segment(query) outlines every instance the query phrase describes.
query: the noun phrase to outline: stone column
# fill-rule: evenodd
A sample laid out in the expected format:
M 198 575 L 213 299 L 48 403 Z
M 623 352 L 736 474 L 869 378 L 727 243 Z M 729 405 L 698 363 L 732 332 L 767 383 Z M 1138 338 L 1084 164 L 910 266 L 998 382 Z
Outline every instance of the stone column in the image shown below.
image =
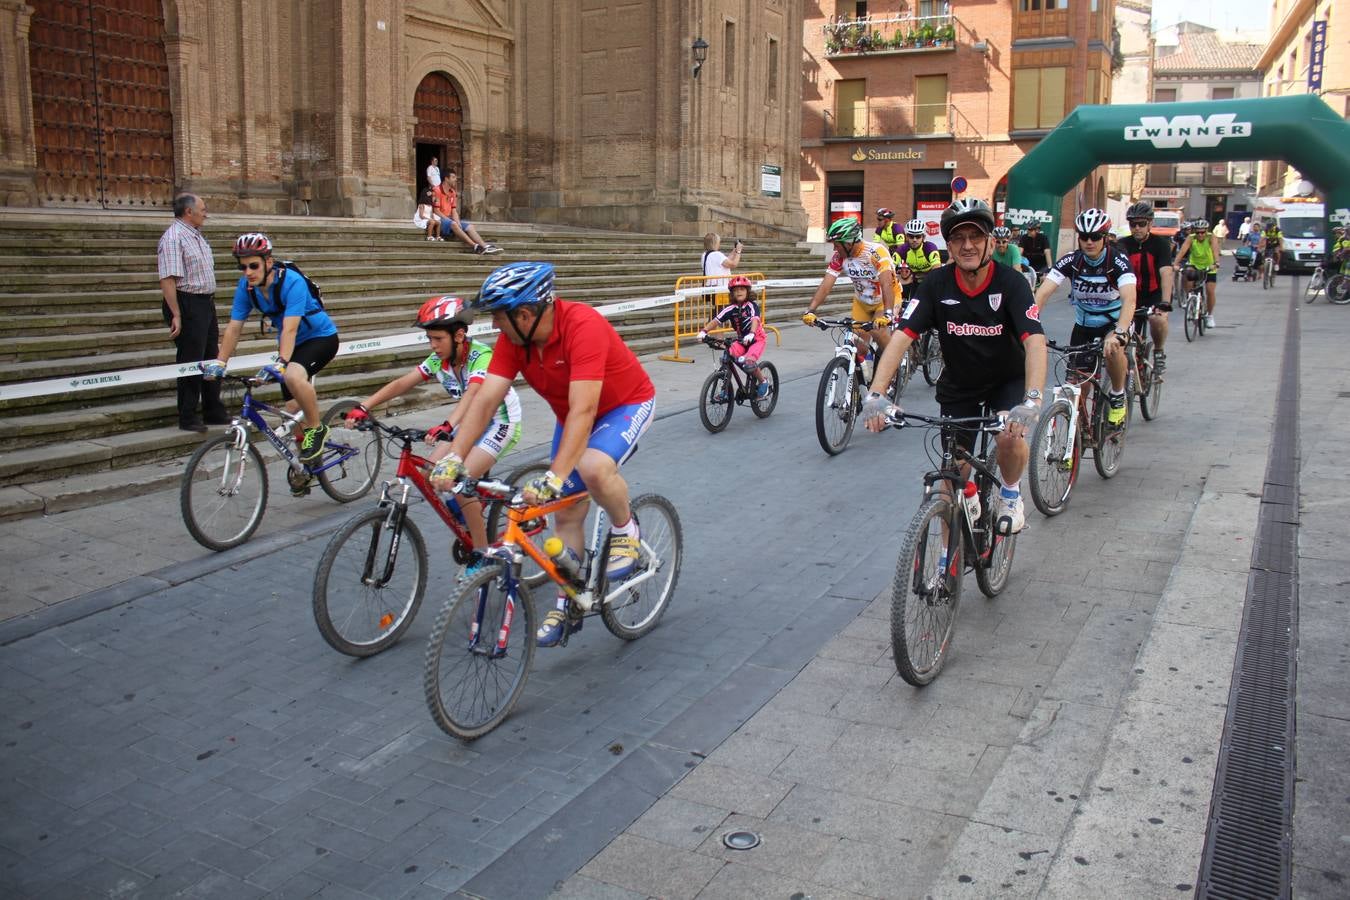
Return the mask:
M 0 0 L 0 83 L 7 86 L 0 94 L 0 204 L 8 206 L 37 206 L 35 137 L 33 120 L 28 37 L 33 9 L 20 0 Z

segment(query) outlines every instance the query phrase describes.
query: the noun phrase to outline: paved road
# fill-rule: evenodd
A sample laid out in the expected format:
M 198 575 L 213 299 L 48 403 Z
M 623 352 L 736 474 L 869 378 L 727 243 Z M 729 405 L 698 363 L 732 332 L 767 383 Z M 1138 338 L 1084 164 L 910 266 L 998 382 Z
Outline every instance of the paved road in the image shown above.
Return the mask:
M 661 628 L 632 645 L 590 626 L 566 649 L 540 653 L 526 696 L 507 725 L 471 746 L 451 741 L 430 724 L 419 693 L 427 611 L 397 648 L 360 663 L 333 654 L 317 635 L 307 604 L 313 568 L 335 516 L 312 516 L 285 548 L 171 566 L 120 588 L 131 600 L 0 648 L 0 892 L 21 896 L 439 896 L 460 889 L 479 896 L 658 896 L 1009 894 L 1071 895 L 1089 873 L 1173 892 L 1194 875 L 1194 860 L 1154 858 L 1160 845 L 1191 847 L 1202 832 L 1214 759 L 1214 710 L 1224 701 L 1257 501 L 1245 495 L 1263 471 L 1285 304 L 1250 288 L 1238 290 L 1217 331 L 1195 346 L 1174 340 L 1167 406 L 1159 423 L 1136 424 L 1122 473 L 1108 485 L 1086 471 L 1069 512 L 1054 521 L 1032 518 L 1007 594 L 990 604 L 969 591 L 950 668 L 924 692 L 900 684 L 889 659 L 885 599 L 900 531 L 916 504 L 924 461 L 917 433 L 858 436 L 845 454 L 828 460 L 815 443 L 810 410 L 826 340 L 795 328 L 774 357 L 787 379 L 779 409 L 764 422 L 741 410 L 723 435 L 706 435 L 690 407 L 705 368 L 654 363 L 665 414 L 626 471 L 636 489 L 665 492 L 681 509 L 687 554 L 677 597 Z M 1117 787 L 1164 821 L 1155 835 L 1118 837 L 1127 857 L 1097 856 L 1106 832 L 1072 825 L 1134 815 L 1104 801 Z M 1329 788 L 1344 777 L 1330 759 L 1342 719 L 1329 685 L 1314 768 Z M 735 824 L 764 834 L 763 848 L 735 858 L 716 843 Z M 118 506 L 159 528 L 173 497 L 151 497 Z M 1195 735 L 1151 731 L 1141 709 L 1194 719 Z M 1308 855 L 1308 882 L 1336 869 L 1338 847 L 1322 841 L 1322 856 Z M 1313 306 L 1303 318 L 1344 335 L 1344 310 Z M 1304 349 L 1312 373 L 1340 353 L 1333 338 Z M 931 389 L 914 386 L 908 406 L 931 409 Z M 1327 808 L 1316 827 L 1345 826 L 1340 809 Z M 82 601 L 91 612 L 116 599 L 115 591 Z M 446 585 L 454 570 L 439 563 L 432 582 Z M 1062 305 L 1046 321 L 1066 333 Z M 118 514 L 101 511 L 113 537 Z

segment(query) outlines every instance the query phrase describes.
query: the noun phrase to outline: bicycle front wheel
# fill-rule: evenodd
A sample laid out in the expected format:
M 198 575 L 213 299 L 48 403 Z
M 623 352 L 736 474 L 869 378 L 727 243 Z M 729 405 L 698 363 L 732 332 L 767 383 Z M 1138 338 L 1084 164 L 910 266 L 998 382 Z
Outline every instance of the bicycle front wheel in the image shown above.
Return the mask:
M 1067 400 L 1059 399 L 1054 402 L 1042 416 L 1035 429 L 1030 446 L 1029 484 L 1032 500 L 1037 509 L 1046 516 L 1057 516 L 1066 506 L 1077 477 L 1080 457 L 1076 435 L 1071 427 L 1072 408 Z
M 837 455 L 846 447 L 855 423 L 857 409 L 855 404 L 853 380 L 849 377 L 848 360 L 836 356 L 825 368 L 818 389 L 816 409 L 816 427 L 819 443 L 828 454 Z
M 953 531 L 951 555 L 944 568 L 939 565 L 945 544 L 944 531 L 952 518 L 950 502 L 943 496 L 931 496 L 923 502 L 910 524 L 903 539 L 892 588 L 891 615 L 892 652 L 898 673 L 909 684 L 919 687 L 930 683 L 940 671 L 947 658 L 960 600 L 962 568 L 960 535 Z
M 523 693 L 535 651 L 535 611 L 527 586 L 517 580 L 513 591 L 507 591 L 502 567 L 492 566 L 479 573 L 445 603 L 433 628 L 424 660 L 424 696 L 433 720 L 447 734 L 469 742 L 488 733 L 505 720 Z
M 773 411 L 777 403 L 780 387 L 779 376 L 775 366 L 771 363 L 759 363 L 759 370 L 765 374 L 769 388 L 768 393 L 762 398 L 758 397 L 756 393 L 752 393 L 751 408 L 754 414 L 760 418 L 767 418 Z M 754 384 L 750 388 L 754 392 Z
M 1337 274 L 1328 281 L 1326 289 L 1328 299 L 1332 304 L 1341 305 L 1350 303 L 1350 276 L 1343 274 Z
M 923 372 L 925 380 L 929 386 L 935 386 L 944 368 L 944 361 L 938 336 L 935 331 L 930 330 L 925 338 L 926 348 L 923 359 Z
M 237 447 L 235 434 L 232 430 L 202 443 L 189 459 L 180 484 L 180 508 L 187 530 L 197 542 L 208 549 L 219 552 L 241 545 L 251 537 L 261 522 L 268 500 L 268 476 L 261 456 L 254 445 L 246 443 L 242 450 Z
M 1137 375 L 1140 390 L 1138 395 L 1140 410 L 1145 420 L 1151 421 L 1157 417 L 1163 392 L 1163 382 L 1158 376 L 1156 366 L 1156 351 L 1151 351 L 1146 360 L 1141 357 Z
M 1196 309 L 1198 309 L 1198 303 L 1193 296 L 1187 296 L 1184 305 L 1184 312 L 1183 323 L 1186 341 L 1192 343 L 1197 335 Z
M 428 557 L 424 539 L 417 525 L 403 513 L 380 507 L 354 517 L 333 536 L 323 554 L 316 573 L 312 601 L 313 615 L 321 635 L 334 650 L 355 657 L 366 657 L 381 652 L 399 640 L 411 624 L 423 600 L 428 578 Z
M 712 373 L 704 382 L 700 392 L 699 414 L 703 425 L 711 433 L 718 433 L 725 429 L 729 423 L 735 403 L 734 390 L 729 373 L 724 365 Z
M 632 512 L 639 525 L 641 549 L 638 565 L 633 577 L 637 578 L 653 570 L 657 574 L 625 590 L 613 602 L 601 604 L 602 620 L 611 633 L 624 640 L 634 640 L 647 634 L 656 626 L 669 603 L 677 582 L 682 558 L 682 527 L 675 507 L 665 498 L 655 494 L 646 494 L 631 501 Z M 607 550 L 599 556 L 600 564 L 609 557 Z
M 1308 283 L 1305 289 L 1305 303 L 1312 303 L 1325 287 L 1325 277 L 1322 269 L 1317 269 L 1309 279 Z
M 331 498 L 340 503 L 347 503 L 365 496 L 371 489 L 377 480 L 383 457 L 383 441 L 374 429 L 363 431 L 346 428 L 345 421 L 347 414 L 357 406 L 356 401 L 346 400 L 334 404 L 324 415 L 321 422 L 330 428 L 321 465 L 342 455 L 348 458 L 316 473 L 321 488 Z

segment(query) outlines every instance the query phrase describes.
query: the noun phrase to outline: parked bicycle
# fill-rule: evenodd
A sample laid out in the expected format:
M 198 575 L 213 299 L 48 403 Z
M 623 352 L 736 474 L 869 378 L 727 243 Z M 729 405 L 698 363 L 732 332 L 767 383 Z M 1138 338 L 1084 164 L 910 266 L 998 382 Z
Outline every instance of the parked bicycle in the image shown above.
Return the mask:
M 761 398 L 756 389 L 760 382 L 747 368 L 732 358 L 728 348 L 734 342 L 709 335 L 702 340 L 718 355 L 718 366 L 703 383 L 700 393 L 699 413 L 703 425 L 712 434 L 726 429 L 736 405 L 748 403 L 757 418 L 767 418 L 776 406 L 780 384 L 776 367 L 770 362 L 758 362 L 757 367 L 767 376 L 768 392 Z
M 1162 398 L 1164 378 L 1157 371 L 1157 351 L 1148 325 L 1136 318 L 1132 326 L 1131 339 L 1126 351 L 1131 375 L 1130 381 L 1144 419 L 1150 421 L 1157 417 Z
M 1182 281 L 1184 296 L 1182 304 L 1184 331 L 1187 342 L 1191 342 L 1204 334 L 1205 326 L 1206 305 L 1204 281 L 1198 269 L 1188 265 L 1183 269 Z
M 471 562 L 475 548 L 458 498 L 467 482 L 442 495 L 429 481 L 430 460 L 415 453 L 414 446 L 425 439 L 425 430 L 394 427 L 370 417 L 358 428 L 374 432 L 402 445 L 394 480 L 385 482 L 377 506 L 348 520 L 331 538 L 317 566 L 312 596 L 312 611 L 320 633 L 332 648 L 350 656 L 365 657 L 381 652 L 399 640 L 415 618 L 424 597 L 428 580 L 428 549 L 420 527 L 408 516 L 413 488 L 452 532 L 451 557 L 461 567 Z M 501 505 L 492 496 L 479 493 L 488 536 L 495 536 L 500 525 Z M 533 463 L 515 471 L 506 482 L 519 486 L 547 468 L 547 463 Z M 546 524 L 541 520 L 530 525 L 531 534 L 542 533 Z M 526 576 L 533 584 L 543 582 L 541 571 Z
M 354 402 L 345 400 L 332 406 L 321 419 L 331 429 L 320 460 L 307 466 L 299 460 L 295 436 L 303 427 L 303 415 L 286 411 L 254 398 L 253 390 L 269 382 L 257 378 L 225 375 L 220 380 L 243 388 L 242 408 L 225 432 L 204 442 L 189 458 L 180 483 L 180 508 L 187 530 L 200 545 L 219 552 L 241 545 L 251 537 L 260 524 L 267 506 L 269 488 L 268 475 L 262 456 L 250 436 L 255 433 L 266 439 L 286 463 L 286 480 L 294 496 L 308 495 L 312 479 L 317 479 L 322 490 L 337 502 L 347 503 L 366 495 L 377 479 L 383 452 L 378 436 L 362 436 L 345 428 L 343 423 Z
M 521 566 L 531 560 L 569 599 L 562 646 L 587 618 L 599 616 L 614 636 L 631 641 L 646 635 L 657 625 L 673 595 L 682 559 L 682 530 L 676 509 L 665 497 L 648 493 L 629 502 L 641 532 L 640 553 L 635 573 L 616 587 L 608 584 L 605 571 L 611 529 L 602 510 L 596 512 L 584 558 L 579 560 L 552 537 L 542 549 L 534 543 L 529 525 L 572 505 L 589 501 L 585 491 L 537 506 L 528 505 L 512 484 L 479 480 L 473 489 L 502 501 L 506 512 L 505 532 L 485 553 L 499 564 L 487 566 L 444 604 L 434 625 L 424 660 L 424 695 L 434 722 L 448 734 L 467 741 L 489 733 L 509 715 L 525 687 L 536 648 L 535 606 Z
M 1326 270 L 1318 266 L 1310 277 L 1309 284 L 1305 291 L 1305 302 L 1312 303 L 1320 292 L 1324 289 L 1328 301 L 1337 305 L 1342 305 L 1350 303 L 1350 274 L 1343 271 L 1327 276 Z
M 815 417 L 818 441 L 827 454 L 836 455 L 846 448 L 852 433 L 873 373 L 877 345 L 869 339 L 862 348 L 855 327 L 869 333 L 875 327 L 872 322 L 857 321 L 850 317 L 832 318 L 817 317 L 815 326 L 831 332 L 836 345 L 833 357 L 824 369 L 818 389 Z M 898 396 L 900 379 L 898 375 L 886 392 L 893 402 Z
M 892 654 L 899 674 L 908 683 L 917 687 L 930 683 L 942 669 L 950 652 L 965 571 L 974 570 L 979 590 L 992 600 L 1008 585 L 1018 535 L 998 533 L 994 500 L 1000 483 L 993 436 L 1004 429 L 1004 419 L 990 415 L 968 418 L 938 418 L 902 412 L 887 418 L 894 427 L 918 425 L 932 429 L 927 445 L 928 456 L 935 468 L 924 476 L 924 498 L 904 533 L 892 588 L 891 611 Z M 959 429 L 979 433 L 977 452 L 971 455 L 954 440 Z
M 1126 421 L 1117 429 L 1106 420 L 1109 407 L 1106 370 L 1101 338 L 1089 343 L 1066 347 L 1047 341 L 1047 347 L 1060 355 L 1054 362 L 1058 383 L 1052 393 L 1051 401 L 1042 414 L 1031 439 L 1028 478 L 1032 500 L 1039 511 L 1046 516 L 1058 515 L 1065 508 L 1077 479 L 1084 449 L 1092 452 L 1094 465 L 1101 477 L 1109 479 L 1118 472 L 1127 432 L 1132 416 L 1133 386 L 1126 384 Z

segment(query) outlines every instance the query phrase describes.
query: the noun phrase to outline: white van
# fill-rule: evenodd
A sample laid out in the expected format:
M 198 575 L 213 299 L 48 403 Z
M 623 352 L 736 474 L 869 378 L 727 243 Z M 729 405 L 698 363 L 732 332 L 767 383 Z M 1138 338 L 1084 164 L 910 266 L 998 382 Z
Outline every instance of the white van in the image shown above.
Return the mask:
M 1310 198 L 1266 197 L 1257 200 L 1253 216 L 1253 224 L 1263 228 L 1268 220 L 1275 219 L 1283 237 L 1279 267 L 1280 271 L 1313 270 L 1322 260 L 1325 252 L 1324 207 L 1321 202 Z

